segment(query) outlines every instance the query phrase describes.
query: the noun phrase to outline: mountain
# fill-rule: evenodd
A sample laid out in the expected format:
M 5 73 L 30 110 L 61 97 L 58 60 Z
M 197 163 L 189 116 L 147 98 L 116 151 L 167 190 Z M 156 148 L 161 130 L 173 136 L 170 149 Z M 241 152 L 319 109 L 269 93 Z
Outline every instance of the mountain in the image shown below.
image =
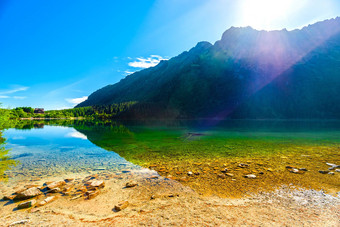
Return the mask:
M 340 118 L 340 17 L 309 25 L 299 30 L 261 31 L 255 30 L 250 27 L 240 28 L 232 27 L 223 34 L 221 39 L 213 45 L 207 42 L 200 42 L 193 48 L 167 61 L 161 61 L 157 66 L 140 71 L 128 76 L 115 84 L 106 86 L 90 95 L 87 100 L 76 107 L 99 105 L 106 105 L 131 101 L 139 102 L 135 106 L 121 114 L 120 118 L 255 118 Z

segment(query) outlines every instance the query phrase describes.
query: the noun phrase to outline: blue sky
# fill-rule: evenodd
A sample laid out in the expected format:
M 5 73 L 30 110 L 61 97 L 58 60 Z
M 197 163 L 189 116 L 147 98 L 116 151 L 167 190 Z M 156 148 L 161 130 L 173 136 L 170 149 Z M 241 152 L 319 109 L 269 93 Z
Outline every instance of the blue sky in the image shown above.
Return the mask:
M 297 28 L 322 20 L 340 16 L 340 1 L 336 0 L 224 0 L 159 0 L 89 1 L 85 0 L 77 1 L 0 0 L 0 101 L 3 107 L 31 106 L 52 109 L 71 108 L 94 91 L 106 85 L 116 83 L 130 73 L 155 65 L 162 59 L 167 59 L 175 56 L 204 40 L 213 43 L 219 39 L 224 31 L 233 26 L 251 26 L 257 29 L 269 30 L 286 28 L 289 30 Z

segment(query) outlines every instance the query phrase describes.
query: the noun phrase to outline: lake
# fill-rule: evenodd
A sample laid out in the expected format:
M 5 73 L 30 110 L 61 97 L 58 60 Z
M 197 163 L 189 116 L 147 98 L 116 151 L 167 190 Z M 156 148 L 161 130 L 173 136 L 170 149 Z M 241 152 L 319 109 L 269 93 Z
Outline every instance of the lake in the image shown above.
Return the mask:
M 340 189 L 340 173 L 335 170 L 327 170 L 330 166 L 325 163 L 340 163 L 340 121 L 275 121 L 251 120 L 208 121 L 191 121 L 102 122 L 86 121 L 23 121 L 17 122 L 3 132 L 7 142 L 5 148 L 10 150 L 7 158 L 1 160 L 1 184 L 8 187 L 19 182 L 36 182 L 53 177 L 66 177 L 106 172 L 117 174 L 131 171 L 146 176 L 159 175 L 177 181 L 204 196 L 215 195 L 222 197 L 240 197 L 263 191 L 269 191 L 284 185 L 322 190 L 335 195 Z

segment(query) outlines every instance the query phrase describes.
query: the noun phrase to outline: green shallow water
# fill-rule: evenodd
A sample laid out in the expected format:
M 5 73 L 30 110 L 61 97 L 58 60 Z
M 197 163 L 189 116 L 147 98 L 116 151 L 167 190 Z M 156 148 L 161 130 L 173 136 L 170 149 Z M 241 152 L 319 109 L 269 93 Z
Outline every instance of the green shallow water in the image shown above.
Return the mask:
M 271 190 L 278 186 L 292 184 L 296 186 L 308 188 L 321 189 L 334 193 L 340 190 L 340 180 L 338 171 L 334 175 L 320 174 L 317 170 L 328 170 L 327 162 L 340 164 L 340 122 L 336 121 L 203 121 L 185 121 L 111 122 L 72 121 L 54 122 L 27 122 L 26 126 L 22 121 L 17 128 L 26 128 L 26 139 L 14 144 L 21 135 L 23 130 L 11 129 L 5 132 L 12 154 L 20 150 L 20 146 L 25 146 L 28 154 L 40 146 L 46 150 L 40 152 L 40 156 L 26 157 L 17 157 L 15 161 L 21 162 L 16 169 L 16 173 L 29 168 L 31 173 L 43 165 L 36 161 L 42 157 L 49 163 L 51 159 L 56 159 L 51 165 L 57 165 L 60 169 L 78 171 L 83 169 L 108 168 L 114 171 L 119 171 L 118 165 L 123 162 L 131 168 L 147 168 L 157 171 L 160 175 L 177 180 L 204 195 L 215 195 L 230 197 L 236 197 L 263 190 Z M 309 170 L 300 174 L 292 174 L 284 167 L 288 165 L 298 168 L 306 168 Z M 252 180 L 243 177 L 247 174 L 254 174 L 258 177 Z M 240 168 L 239 163 L 247 163 L 247 168 Z M 55 172 L 46 170 L 44 174 L 55 174 Z M 37 130 L 41 132 L 38 137 L 33 135 Z M 228 168 L 228 176 L 221 171 Z M 72 146 L 66 151 L 59 148 Z M 65 137 L 67 133 L 74 136 L 69 138 Z M 188 172 L 194 173 L 189 177 Z M 66 161 L 67 165 L 60 165 Z M 37 164 L 32 167 L 32 162 Z M 91 149 L 91 155 L 87 155 Z

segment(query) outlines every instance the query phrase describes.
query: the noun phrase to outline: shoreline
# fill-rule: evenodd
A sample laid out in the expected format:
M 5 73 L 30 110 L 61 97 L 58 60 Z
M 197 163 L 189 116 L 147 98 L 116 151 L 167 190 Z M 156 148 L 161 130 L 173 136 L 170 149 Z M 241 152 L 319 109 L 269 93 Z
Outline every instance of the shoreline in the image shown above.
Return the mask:
M 8 226 L 16 222 L 21 221 L 29 225 L 51 225 L 104 226 L 134 226 L 138 225 L 145 226 L 156 225 L 165 226 L 169 225 L 202 226 L 218 226 L 222 225 L 231 226 L 239 225 L 270 226 L 300 225 L 317 226 L 323 225 L 334 226 L 339 225 L 340 211 L 340 197 L 326 194 L 322 191 L 298 188 L 290 186 L 281 186 L 271 192 L 261 192 L 245 197 L 234 199 L 215 196 L 202 196 L 190 188 L 176 181 L 151 173 L 145 174 L 144 170 L 128 171 L 116 174 L 105 171 L 93 173 L 89 175 L 83 173 L 77 176 L 63 175 L 57 177 L 42 179 L 38 182 L 31 182 L 31 186 L 41 187 L 45 181 L 57 181 L 74 176 L 72 181 L 65 184 L 74 188 L 74 194 L 49 193 L 35 197 L 38 202 L 49 196 L 57 196 L 56 200 L 43 206 L 19 210 L 15 210 L 19 202 L 1 201 L 1 226 Z M 98 189 L 100 193 L 92 199 L 86 199 L 83 192 L 76 192 L 77 188 L 91 181 L 104 181 L 105 187 Z M 128 206 L 119 212 L 114 207 L 122 201 L 128 201 Z M 126 183 L 134 181 L 138 184 L 132 187 L 126 187 Z M 19 190 L 30 182 L 18 185 L 14 190 Z M 5 196 L 2 182 L 1 186 L 1 196 Z M 75 194 L 82 195 L 75 199 Z

